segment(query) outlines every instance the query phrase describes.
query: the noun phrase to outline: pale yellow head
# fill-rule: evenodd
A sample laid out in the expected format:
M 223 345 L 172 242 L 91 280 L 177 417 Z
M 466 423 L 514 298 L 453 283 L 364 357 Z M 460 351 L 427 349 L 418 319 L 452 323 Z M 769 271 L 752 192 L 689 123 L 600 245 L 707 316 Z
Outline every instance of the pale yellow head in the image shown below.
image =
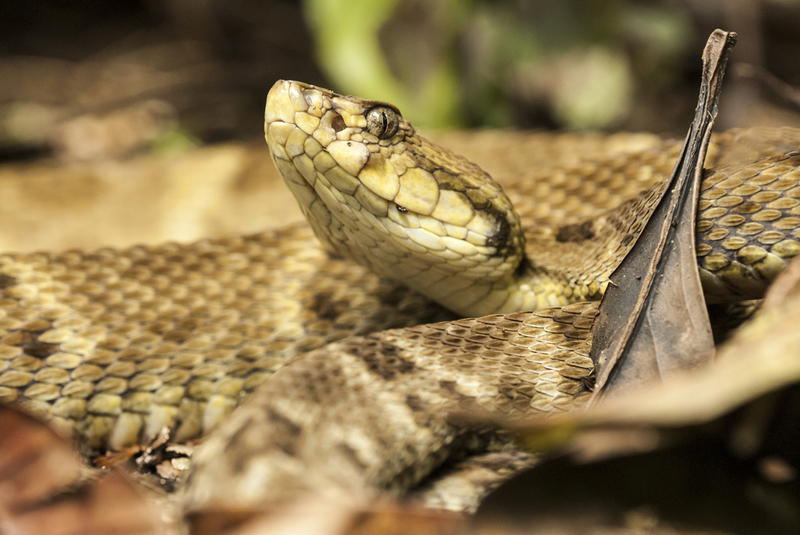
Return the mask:
M 475 165 L 421 138 L 395 107 L 385 103 L 338 95 L 322 88 L 291 81 L 278 81 L 268 93 L 265 118 L 266 139 L 273 159 L 317 235 L 330 251 L 366 266 L 381 275 L 401 282 L 461 314 L 478 314 L 523 308 L 525 303 L 510 302 L 508 287 L 514 284 L 518 270 L 524 269 L 524 238 L 520 230 L 518 217 L 499 185 Z

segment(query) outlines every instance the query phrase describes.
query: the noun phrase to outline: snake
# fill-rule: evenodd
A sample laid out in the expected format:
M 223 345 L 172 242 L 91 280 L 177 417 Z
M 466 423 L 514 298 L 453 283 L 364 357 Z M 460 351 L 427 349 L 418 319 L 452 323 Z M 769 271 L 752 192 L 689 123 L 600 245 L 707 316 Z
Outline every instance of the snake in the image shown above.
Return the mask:
M 508 443 L 496 430 L 450 421 L 453 410 L 476 410 L 508 416 L 566 411 L 584 404 L 591 392 L 590 328 L 611 273 L 632 246 L 659 197 L 680 149 L 680 142 L 612 135 L 595 154 L 572 155 L 571 163 L 528 174 L 513 163 L 526 158 L 525 134 L 503 136 L 508 166 L 501 185 L 477 165 L 423 138 L 392 104 L 341 95 L 301 82 L 278 81 L 268 93 L 264 134 L 273 160 L 309 222 L 250 235 L 179 244 L 0 255 L 0 398 L 46 417 L 90 452 L 143 443 L 169 427 L 175 442 L 208 435 L 195 455 L 183 498 L 187 511 L 228 506 L 234 509 L 276 502 L 306 490 L 406 489 L 459 453 L 502 450 Z M 696 231 L 698 264 L 707 302 L 722 303 L 759 298 L 775 275 L 800 251 L 800 129 L 763 129 L 728 131 L 713 138 L 702 183 Z

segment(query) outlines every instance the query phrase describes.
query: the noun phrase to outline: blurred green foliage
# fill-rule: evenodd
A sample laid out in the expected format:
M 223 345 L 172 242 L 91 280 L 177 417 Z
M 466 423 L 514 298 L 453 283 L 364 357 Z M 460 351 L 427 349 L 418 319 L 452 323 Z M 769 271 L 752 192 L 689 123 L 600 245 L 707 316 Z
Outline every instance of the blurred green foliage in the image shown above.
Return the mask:
M 439 8 L 440 13 L 426 13 L 434 35 L 427 35 L 445 46 L 427 48 L 423 50 L 416 49 L 401 35 L 386 47 L 381 46 L 380 34 L 404 4 L 403 0 L 307 0 L 306 5 L 307 20 L 316 40 L 316 48 L 319 60 L 327 74 L 337 85 L 338 91 L 388 101 L 402 109 L 415 110 L 413 117 L 425 125 L 442 126 L 457 124 L 457 100 L 452 97 L 458 94 L 456 64 L 451 48 L 456 36 L 453 20 L 463 15 L 468 2 L 449 0 L 430 2 L 429 7 Z M 450 19 L 443 16 L 442 10 L 448 10 Z
M 163 155 L 184 152 L 201 146 L 202 142 L 199 138 L 188 131 L 176 125 L 175 127 L 165 132 L 150 144 L 150 150 L 154 153 Z
M 632 111 L 636 94 L 669 82 L 675 71 L 672 67 L 690 44 L 690 16 L 678 7 L 631 0 L 561 0 L 557 3 L 531 0 L 306 0 L 303 8 L 314 38 L 319 62 L 338 92 L 389 101 L 397 105 L 416 125 L 431 128 L 544 124 L 571 129 L 600 129 L 618 126 Z

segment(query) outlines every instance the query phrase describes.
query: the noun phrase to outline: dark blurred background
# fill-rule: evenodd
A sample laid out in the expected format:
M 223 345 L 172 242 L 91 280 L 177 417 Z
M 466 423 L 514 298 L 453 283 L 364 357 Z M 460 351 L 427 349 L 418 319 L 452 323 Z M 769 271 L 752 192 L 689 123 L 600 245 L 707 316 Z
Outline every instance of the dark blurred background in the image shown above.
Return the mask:
M 206 143 L 261 140 L 264 96 L 277 78 L 299 79 L 346 93 L 393 102 L 421 128 L 513 127 L 568 130 L 643 130 L 683 136 L 696 101 L 702 48 L 709 33 L 717 27 L 740 33 L 725 82 L 719 126 L 726 127 L 760 124 L 800 124 L 796 87 L 800 87 L 800 0 L 376 0 L 30 0 L 0 2 L 0 159 L 8 161 L 53 155 L 69 159 L 116 158 L 143 151 L 175 151 Z

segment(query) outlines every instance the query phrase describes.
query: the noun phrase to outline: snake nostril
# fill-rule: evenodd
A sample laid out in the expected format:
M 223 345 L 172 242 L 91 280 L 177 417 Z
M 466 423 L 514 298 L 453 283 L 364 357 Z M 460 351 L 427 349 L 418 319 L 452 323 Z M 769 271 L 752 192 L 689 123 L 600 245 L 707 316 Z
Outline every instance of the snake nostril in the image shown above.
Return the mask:
M 346 127 L 344 120 L 341 115 L 335 115 L 337 116 L 331 120 L 331 126 L 334 130 L 337 133 L 345 129 Z

